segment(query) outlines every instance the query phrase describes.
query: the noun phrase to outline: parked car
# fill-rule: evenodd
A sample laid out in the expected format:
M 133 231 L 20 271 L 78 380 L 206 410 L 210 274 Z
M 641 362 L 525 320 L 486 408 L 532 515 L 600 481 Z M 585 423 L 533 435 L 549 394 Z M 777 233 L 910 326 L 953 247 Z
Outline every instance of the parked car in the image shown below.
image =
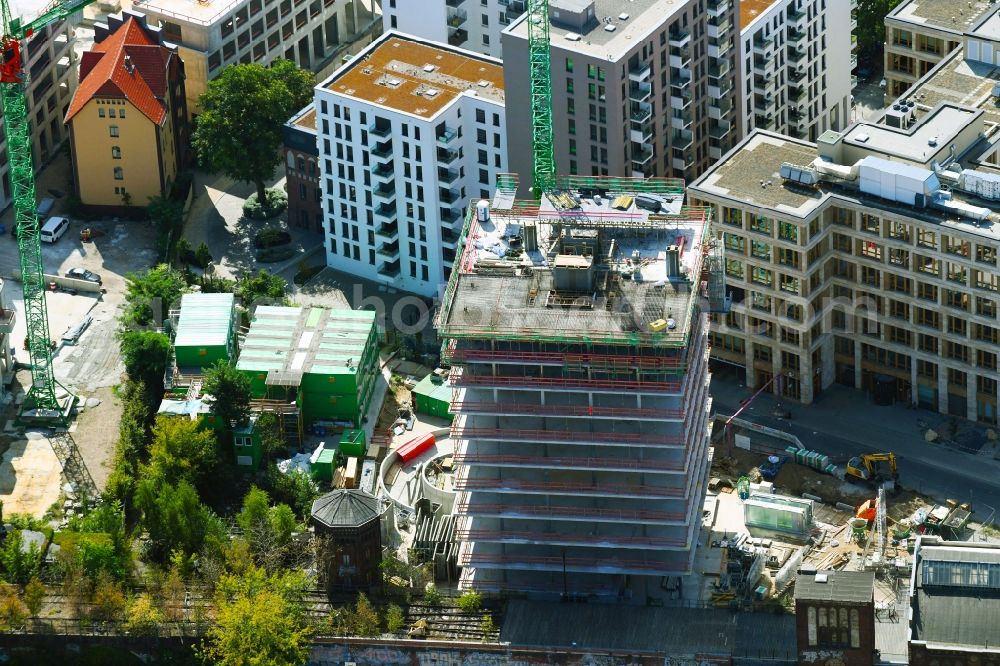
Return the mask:
M 77 267 L 78 268 L 72 268 L 65 273 L 65 277 L 74 279 L 83 280 L 101 285 L 102 281 L 101 277 L 97 274 L 85 269 Z

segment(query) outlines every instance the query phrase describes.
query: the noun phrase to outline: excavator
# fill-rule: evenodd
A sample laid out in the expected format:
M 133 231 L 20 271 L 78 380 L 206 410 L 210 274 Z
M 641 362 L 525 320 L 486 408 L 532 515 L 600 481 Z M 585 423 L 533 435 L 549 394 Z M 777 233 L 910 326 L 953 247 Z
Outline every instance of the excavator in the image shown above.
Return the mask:
M 846 466 L 846 479 L 869 484 L 873 487 L 884 487 L 887 492 L 895 492 L 898 478 L 897 463 L 895 453 L 872 453 L 854 457 L 849 460 Z

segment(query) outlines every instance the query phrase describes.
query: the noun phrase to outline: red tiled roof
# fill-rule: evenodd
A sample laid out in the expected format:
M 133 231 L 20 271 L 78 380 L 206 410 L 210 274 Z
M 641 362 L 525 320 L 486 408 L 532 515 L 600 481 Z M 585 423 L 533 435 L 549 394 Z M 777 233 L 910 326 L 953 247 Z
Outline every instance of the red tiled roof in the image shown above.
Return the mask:
M 125 98 L 154 123 L 161 125 L 167 119 L 164 99 L 167 93 L 167 66 L 173 51 L 157 43 L 134 18 L 129 18 L 116 31 L 84 53 L 80 67 L 80 82 L 65 118 L 67 124 L 92 98 Z

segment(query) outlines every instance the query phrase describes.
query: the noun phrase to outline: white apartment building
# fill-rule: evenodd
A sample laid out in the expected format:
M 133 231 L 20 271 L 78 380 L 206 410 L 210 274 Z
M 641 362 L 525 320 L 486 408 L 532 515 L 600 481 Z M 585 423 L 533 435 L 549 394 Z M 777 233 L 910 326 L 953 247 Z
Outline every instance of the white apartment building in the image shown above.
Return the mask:
M 24 40 L 24 68 L 28 76 L 26 95 L 27 112 L 32 129 L 32 156 L 36 171 L 53 159 L 69 134 L 62 121 L 76 88 L 78 80 L 76 68 L 77 58 L 74 52 L 75 30 L 71 21 L 60 21 Z M 12 203 L 12 197 L 4 120 L 0 117 L 0 209 L 4 209 Z M 14 5 L 12 10 L 24 20 L 33 20 L 48 6 L 48 2 L 33 1 Z
M 289 59 L 306 69 L 318 72 L 349 47 L 379 29 L 381 22 L 372 2 L 367 5 L 361 0 L 139 0 L 132 5 L 133 11 L 148 18 L 149 26 L 162 28 L 165 40 L 177 45 L 185 66 L 187 105 L 190 114 L 195 115 L 199 112 L 198 98 L 205 92 L 207 83 L 230 64 L 255 62 L 265 65 L 279 58 Z
M 738 77 L 742 90 L 737 96 L 740 137 L 744 137 L 754 129 L 764 129 L 795 137 L 813 140 L 827 129 L 840 130 L 850 122 L 851 109 L 852 70 L 857 60 L 844 56 L 857 46 L 851 33 L 856 0 L 741 0 L 739 4 L 740 37 L 737 63 Z
M 527 0 L 382 0 L 383 22 L 385 31 L 394 30 L 496 57 L 501 57 L 501 31 L 515 19 L 526 11 Z
M 467 207 L 472 202 L 489 196 L 498 174 L 507 172 L 503 72 L 500 60 L 390 31 L 316 87 L 317 131 L 328 265 L 342 271 L 426 297 L 434 296 L 448 279 Z

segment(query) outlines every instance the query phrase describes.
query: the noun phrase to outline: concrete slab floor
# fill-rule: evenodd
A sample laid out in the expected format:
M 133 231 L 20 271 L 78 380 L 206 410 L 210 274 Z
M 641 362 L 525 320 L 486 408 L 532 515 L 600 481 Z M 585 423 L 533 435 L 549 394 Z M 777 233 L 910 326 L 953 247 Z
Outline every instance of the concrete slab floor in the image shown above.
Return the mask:
M 38 433 L 28 432 L 25 439 L 15 440 L 0 459 L 0 501 L 2 501 L 5 514 L 21 513 L 40 518 L 52 504 L 59 500 L 61 485 L 61 466 L 47 438 Z

